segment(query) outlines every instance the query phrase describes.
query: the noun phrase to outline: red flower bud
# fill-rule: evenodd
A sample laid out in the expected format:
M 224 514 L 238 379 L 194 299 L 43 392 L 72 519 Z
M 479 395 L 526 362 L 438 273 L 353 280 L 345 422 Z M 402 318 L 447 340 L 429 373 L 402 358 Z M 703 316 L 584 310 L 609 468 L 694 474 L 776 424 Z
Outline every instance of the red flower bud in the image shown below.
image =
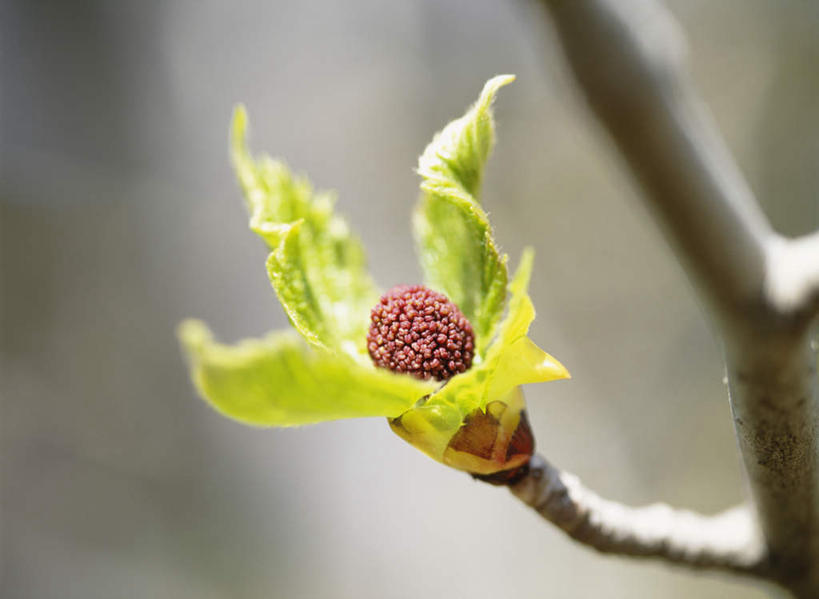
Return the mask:
M 371 311 L 371 323 L 367 339 L 368 352 L 376 366 L 396 372 L 409 374 L 421 379 L 435 378 L 441 382 L 470 368 L 474 352 L 474 336 L 471 324 L 456 306 L 445 296 L 420 285 L 410 286 L 403 285 L 391 288 Z

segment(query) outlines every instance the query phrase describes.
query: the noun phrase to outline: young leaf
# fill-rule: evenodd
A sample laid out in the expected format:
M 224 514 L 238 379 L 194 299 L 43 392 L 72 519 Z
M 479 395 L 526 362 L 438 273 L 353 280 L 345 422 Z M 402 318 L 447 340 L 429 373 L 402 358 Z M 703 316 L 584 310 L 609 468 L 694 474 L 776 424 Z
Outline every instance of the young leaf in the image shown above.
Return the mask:
M 489 349 L 483 366 L 489 373 L 487 379 L 489 383 L 482 400 L 482 407 L 494 398 L 506 394 L 517 385 L 570 378 L 570 374 L 563 365 L 550 355 L 542 350 L 527 336 L 529 328 L 535 317 L 535 310 L 527 291 L 533 265 L 534 253 L 531 248 L 526 248 L 514 277 L 508 288 L 511 296 L 508 312 L 500 326 L 497 339 Z
M 533 259 L 532 249 L 526 249 L 514 278 L 509 287 L 511 298 L 508 312 L 500 326 L 497 337 L 486 353 L 485 360 L 466 372 L 450 379 L 447 384 L 424 401 L 401 415 L 400 420 L 392 425 L 394 430 L 406 440 L 434 458 L 443 461 L 444 451 L 453 436 L 468 416 L 487 409 L 487 405 L 497 402 L 511 405 L 518 385 L 569 378 L 569 373 L 557 360 L 542 350 L 527 337 L 528 329 L 535 315 L 527 290 Z
M 345 356 L 312 349 L 291 331 L 275 332 L 260 340 L 244 340 L 232 346 L 217 343 L 201 321 L 187 320 L 180 325 L 178 335 L 188 357 L 192 378 L 201 395 L 221 414 L 247 424 L 261 426 L 293 426 L 345 418 L 378 416 L 396 417 L 414 405 L 416 401 L 434 390 L 436 383 L 417 379 L 362 365 Z
M 418 172 L 422 177 L 422 196 L 414 218 L 415 235 L 427 284 L 445 293 L 463 312 L 475 329 L 477 354 L 481 357 L 493 336 L 503 311 L 507 280 L 506 255 L 501 255 L 494 241 L 490 223 L 478 200 L 484 167 L 494 142 L 494 130 L 491 105 L 498 89 L 514 80 L 514 75 L 496 76 L 487 82 L 477 102 L 460 118 L 447 125 L 431 142 L 419 160 Z
M 240 105 L 234 112 L 231 136 L 231 157 L 250 212 L 250 228 L 264 239 L 272 251 L 267 263 L 268 276 L 289 318 L 298 331 L 314 346 L 332 350 L 340 350 L 363 362 L 368 361 L 364 344 L 368 325 L 368 311 L 378 298 L 378 291 L 366 269 L 364 252 L 360 242 L 350 231 L 345 221 L 333 212 L 334 198 L 326 193 L 314 193 L 307 179 L 294 177 L 284 164 L 265 157 L 255 161 L 246 147 L 247 114 Z

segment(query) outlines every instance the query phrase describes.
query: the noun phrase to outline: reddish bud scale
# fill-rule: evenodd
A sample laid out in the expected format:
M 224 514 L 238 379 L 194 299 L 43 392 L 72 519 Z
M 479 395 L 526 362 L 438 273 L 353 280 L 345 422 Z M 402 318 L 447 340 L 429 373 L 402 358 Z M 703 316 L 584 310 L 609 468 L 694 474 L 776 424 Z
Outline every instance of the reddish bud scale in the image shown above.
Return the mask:
M 371 311 L 371 323 L 367 339 L 368 352 L 377 366 L 396 372 L 410 374 L 421 379 L 433 378 L 442 381 L 471 368 L 474 350 L 474 335 L 471 324 L 455 305 L 445 296 L 420 285 L 410 286 L 403 285 L 391 288 Z

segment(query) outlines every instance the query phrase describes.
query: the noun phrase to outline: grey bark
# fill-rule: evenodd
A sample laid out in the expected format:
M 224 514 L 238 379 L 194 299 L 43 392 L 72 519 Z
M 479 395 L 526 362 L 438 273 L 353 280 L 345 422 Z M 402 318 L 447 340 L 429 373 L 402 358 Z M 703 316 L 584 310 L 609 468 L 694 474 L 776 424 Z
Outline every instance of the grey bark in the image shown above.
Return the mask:
M 703 516 L 687 510 L 678 510 L 661 503 L 634 508 L 601 497 L 583 485 L 575 475 L 557 469 L 537 454 L 531 460 L 529 473 L 510 488 L 513 494 L 574 539 L 604 553 L 661 558 L 674 563 L 701 568 L 725 569 L 745 574 L 767 575 L 767 563 L 752 511 L 748 506 L 737 506 L 714 516 Z
M 819 233 L 796 240 L 780 237 L 771 228 L 719 134 L 685 70 L 685 39 L 671 15 L 654 0 L 542 0 L 551 16 L 568 61 L 590 106 L 642 187 L 644 199 L 677 254 L 722 341 L 728 375 L 731 408 L 750 493 L 747 510 L 728 513 L 752 515 L 733 518 L 732 540 L 719 538 L 726 530 L 726 515 L 709 518 L 663 508 L 626 508 L 598 498 L 573 482 L 574 478 L 536 459 L 530 475 L 513 488 L 514 493 L 580 541 L 606 551 L 657 557 L 698 567 L 716 567 L 763 576 L 778 582 L 800 597 L 819 597 L 819 519 L 816 421 L 819 396 L 816 371 L 817 355 L 810 336 L 819 310 Z M 564 526 L 565 514 L 580 519 L 593 534 L 578 534 L 575 528 Z M 612 526 L 610 514 L 620 512 Z M 563 484 L 557 501 L 554 490 Z

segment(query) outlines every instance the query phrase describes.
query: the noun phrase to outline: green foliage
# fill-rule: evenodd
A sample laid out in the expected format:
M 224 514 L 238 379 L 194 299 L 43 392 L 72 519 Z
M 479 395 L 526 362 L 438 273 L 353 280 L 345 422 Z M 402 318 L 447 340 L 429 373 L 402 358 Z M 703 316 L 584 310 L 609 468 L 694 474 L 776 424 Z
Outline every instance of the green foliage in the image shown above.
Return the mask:
M 508 312 L 500 326 L 497 340 L 490 346 L 484 363 L 476 367 L 469 377 L 475 381 L 481 389 L 481 398 L 480 405 L 483 409 L 490 400 L 505 395 L 518 385 L 556 380 L 569 378 L 569 373 L 562 364 L 541 349 L 528 338 L 528 330 L 535 317 L 535 310 L 527 291 L 533 265 L 534 253 L 531 248 L 526 248 L 517 271 L 509 287 L 511 296 Z M 452 393 L 457 394 L 458 390 L 454 388 Z
M 365 347 L 370 311 L 380 295 L 366 269 L 363 249 L 342 218 L 334 213 L 334 198 L 326 193 L 314 193 L 308 181 L 292 175 L 286 166 L 267 157 L 253 159 L 246 146 L 247 115 L 241 106 L 234 113 L 231 136 L 231 156 L 250 214 L 250 228 L 265 241 L 270 250 L 266 268 L 273 287 L 290 320 L 303 339 L 291 332 L 281 332 L 229 346 L 217 343 L 203 322 L 189 320 L 180 325 L 179 334 L 197 390 L 214 408 L 231 418 L 257 426 L 292 426 L 342 418 L 381 416 L 390 418 L 394 430 L 406 440 L 438 460 L 458 468 L 485 473 L 503 467 L 504 459 L 482 460 L 448 446 L 456 432 L 462 433 L 470 415 L 495 409 L 499 438 L 511 438 L 525 405 L 518 385 L 569 377 L 565 368 L 526 337 L 535 312 L 527 293 L 534 252 L 526 250 L 513 280 L 509 284 L 505 256 L 498 251 L 487 215 L 478 202 L 484 167 L 495 139 L 491 105 L 498 89 L 515 78 L 501 75 L 488 81 L 475 105 L 436 135 L 419 160 L 422 195 L 414 217 L 415 232 L 427 283 L 454 300 L 475 329 L 477 354 L 471 369 L 440 385 L 373 367 Z M 511 297 L 503 320 L 507 286 Z
M 484 167 L 494 143 L 494 129 L 491 106 L 498 89 L 514 81 L 514 75 L 496 76 L 487 82 L 478 100 L 462 117 L 451 122 L 429 144 L 420 158 L 418 171 L 422 178 L 422 196 L 414 218 L 415 235 L 427 284 L 444 293 L 459 307 L 475 328 L 477 354 L 482 357 L 494 334 L 503 311 L 507 280 L 506 255 L 501 255 L 494 240 L 488 217 L 478 202 Z
M 259 340 L 244 340 L 230 347 L 216 342 L 207 327 L 201 321 L 189 320 L 180 325 L 179 337 L 188 357 L 193 380 L 199 392 L 213 407 L 226 416 L 244 423 L 259 426 L 292 426 L 345 418 L 381 416 L 396 417 L 408 409 L 420 398 L 434 390 L 435 384 L 360 364 L 345 356 L 310 348 L 292 331 L 275 332 Z
M 231 137 L 231 156 L 250 214 L 250 228 L 263 238 L 272 251 L 267 262 L 268 274 L 273 287 L 293 326 L 314 346 L 335 351 L 342 351 L 362 362 L 369 361 L 364 343 L 368 326 L 368 311 L 378 298 L 378 291 L 367 271 L 364 251 L 359 240 L 352 235 L 344 219 L 334 213 L 334 197 L 327 193 L 314 193 L 307 179 L 294 177 L 285 165 L 266 156 L 254 161 L 246 146 L 247 115 L 243 107 L 238 107 L 234 113 Z
M 404 434 L 406 441 L 417 445 L 434 458 L 441 459 L 448 441 L 460 427 L 465 417 L 477 409 L 484 410 L 489 402 L 504 401 L 518 385 L 571 378 L 565 367 L 531 341 L 527 335 L 529 327 L 535 316 L 534 308 L 527 292 L 533 261 L 533 250 L 526 249 L 515 276 L 509 286 L 511 297 L 508 313 L 500 325 L 497 338 L 488 350 L 485 360 L 464 373 L 452 378 L 449 382 L 425 401 L 410 409 L 413 425 L 419 433 L 416 438 Z

